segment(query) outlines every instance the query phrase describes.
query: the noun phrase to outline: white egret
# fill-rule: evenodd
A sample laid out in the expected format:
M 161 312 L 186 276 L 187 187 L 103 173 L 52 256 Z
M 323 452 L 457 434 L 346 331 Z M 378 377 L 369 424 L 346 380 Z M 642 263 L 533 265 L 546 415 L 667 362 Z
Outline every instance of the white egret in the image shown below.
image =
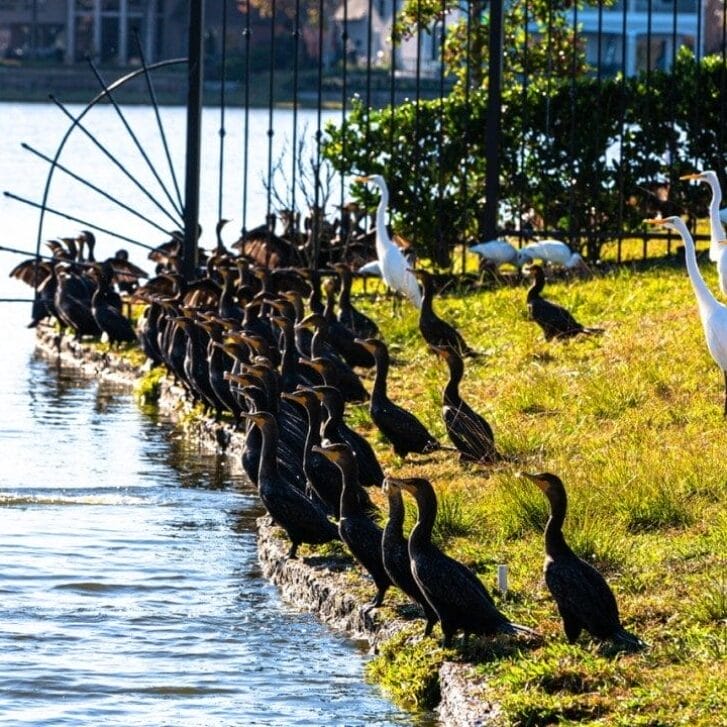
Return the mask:
M 720 211 L 720 206 L 722 199 L 722 194 L 717 174 L 710 170 L 683 175 L 680 180 L 693 180 L 707 183 L 713 191 L 709 209 L 710 237 L 709 259 L 717 264 L 718 280 L 719 287 L 723 294 L 727 295 L 727 242 L 721 214 L 727 210 Z
M 563 267 L 569 270 L 578 268 L 587 269 L 585 262 L 582 257 L 578 252 L 573 252 L 569 246 L 564 242 L 556 239 L 548 239 L 529 243 L 522 249 L 523 253 L 529 256 L 534 260 L 540 260 L 551 265 Z
M 504 240 L 497 239 L 484 242 L 478 243 L 469 247 L 469 251 L 475 253 L 483 260 L 492 263 L 498 268 L 504 264 L 510 264 L 520 269 L 525 265 L 532 262 L 532 258 L 528 256 L 521 250 L 516 249 L 513 245 Z
M 363 265 L 355 271 L 359 276 L 372 277 L 381 277 L 381 271 L 380 266 L 378 260 L 373 260 Z
M 705 283 L 699 271 L 693 239 L 685 223 L 679 216 L 645 220 L 649 224 L 663 226 L 678 233 L 684 242 L 686 266 L 695 295 L 708 349 L 712 357 L 723 373 L 725 385 L 725 396 L 724 413 L 727 417 L 727 306 L 716 300 Z
M 381 175 L 369 175 L 355 178 L 359 182 L 371 182 L 379 188 L 381 195 L 376 217 L 376 234 L 375 241 L 380 271 L 383 279 L 389 288 L 398 293 L 405 295 L 417 308 L 421 308 L 422 296 L 416 277 L 409 271 L 410 265 L 400 248 L 391 239 L 386 228 L 385 215 L 389 199 L 388 188 L 384 179 Z

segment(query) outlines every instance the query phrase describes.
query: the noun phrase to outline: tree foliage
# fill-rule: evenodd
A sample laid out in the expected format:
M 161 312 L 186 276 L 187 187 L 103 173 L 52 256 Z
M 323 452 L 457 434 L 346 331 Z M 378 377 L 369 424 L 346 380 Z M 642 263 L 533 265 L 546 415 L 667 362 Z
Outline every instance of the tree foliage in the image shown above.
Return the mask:
M 681 49 L 672 72 L 652 72 L 647 76 L 604 79 L 586 75 L 552 78 L 547 83 L 504 83 L 502 114 L 500 228 L 519 228 L 521 212 L 532 208 L 548 230 L 559 230 L 595 257 L 604 238 L 640 228 L 643 215 L 639 187 L 648 187 L 657 177 L 675 183 L 679 175 L 700 168 L 713 168 L 724 175 L 725 101 L 721 92 L 727 73 L 721 58 L 713 55 L 698 62 L 687 48 Z M 447 265 L 453 244 L 482 240 L 486 164 L 485 133 L 486 89 L 479 88 L 432 101 L 408 102 L 393 109 L 369 109 L 357 101 L 344 126 L 329 125 L 324 154 L 343 173 L 382 173 L 389 183 L 395 228 L 414 242 L 420 253 L 441 266 Z M 672 184 L 672 197 L 693 212 L 703 211 L 709 192 L 701 185 Z

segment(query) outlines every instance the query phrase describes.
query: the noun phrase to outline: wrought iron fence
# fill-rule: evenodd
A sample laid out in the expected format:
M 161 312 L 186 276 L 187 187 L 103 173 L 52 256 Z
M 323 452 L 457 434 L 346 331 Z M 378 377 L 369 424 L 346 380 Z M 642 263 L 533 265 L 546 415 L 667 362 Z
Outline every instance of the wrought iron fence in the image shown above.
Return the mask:
M 389 183 L 396 226 L 424 254 L 445 266 L 455 245 L 506 235 L 522 243 L 534 237 L 559 237 L 595 260 L 606 243 L 614 243 L 616 259 L 621 259 L 624 239 L 637 238 L 645 257 L 663 236 L 642 231 L 641 220 L 647 214 L 674 212 L 688 214 L 692 223 L 706 211 L 708 189 L 679 182 L 679 176 L 698 168 L 713 168 L 724 185 L 727 57 L 726 1 L 636 0 L 591 3 L 519 1 L 505 3 L 404 0 L 350 0 L 287 4 L 277 0 L 246 0 L 235 5 L 245 18 L 242 78 L 248 83 L 257 45 L 265 35 L 260 9 L 268 12 L 269 109 L 282 99 L 276 79 L 285 79 L 290 104 L 340 105 L 340 121 L 315 130 L 317 175 L 325 162 L 341 173 L 340 206 L 344 207 L 352 194 L 361 203 L 370 202 L 362 189 L 349 190 L 346 174 L 381 172 Z M 275 48 L 282 37 L 290 52 L 283 58 Z

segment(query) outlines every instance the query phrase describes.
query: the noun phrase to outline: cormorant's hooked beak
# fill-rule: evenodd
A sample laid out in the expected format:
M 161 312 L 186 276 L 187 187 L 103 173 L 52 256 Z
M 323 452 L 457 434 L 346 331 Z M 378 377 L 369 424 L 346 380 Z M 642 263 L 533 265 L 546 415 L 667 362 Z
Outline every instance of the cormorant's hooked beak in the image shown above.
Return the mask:
M 372 343 L 372 339 L 364 339 L 356 338 L 355 343 L 359 344 L 368 351 L 372 353 L 376 350 L 376 346 Z
M 338 452 L 334 449 L 329 447 L 315 445 L 311 447 L 311 451 L 323 455 L 327 459 L 333 463 L 340 461 L 340 457 Z
M 518 472 L 517 476 L 521 478 L 526 478 L 534 482 L 544 493 L 548 488 L 548 482 L 538 474 L 532 474 L 524 472 Z
M 416 488 L 408 480 L 396 478 L 397 477 L 387 476 L 384 481 L 382 487 L 384 491 L 388 493 L 391 490 L 402 489 L 415 495 Z

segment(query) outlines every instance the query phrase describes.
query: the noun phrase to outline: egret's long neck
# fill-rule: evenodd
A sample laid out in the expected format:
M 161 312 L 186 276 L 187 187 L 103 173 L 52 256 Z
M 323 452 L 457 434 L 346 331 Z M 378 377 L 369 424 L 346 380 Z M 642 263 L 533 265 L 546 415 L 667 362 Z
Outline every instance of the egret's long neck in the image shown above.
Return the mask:
M 712 196 L 709 209 L 710 229 L 710 260 L 716 261 L 719 255 L 719 243 L 726 237 L 724 228 L 721 221 L 720 214 L 720 207 L 722 199 L 721 189 L 718 181 L 711 181 L 710 179 L 709 183 L 712 190 Z
M 381 258 L 386 250 L 384 242 L 385 237 L 382 233 L 386 230 L 386 211 L 388 206 L 389 198 L 388 189 L 384 187 L 380 187 L 381 198 L 377 209 L 376 220 L 376 228 L 377 232 L 376 237 L 376 244 L 378 257 Z
M 681 236 L 685 246 L 685 258 L 687 270 L 700 308 L 712 308 L 717 304 L 716 300 L 707 287 L 699 270 L 694 243 L 691 235 L 689 231 L 681 220 L 678 220 L 673 223 L 675 228 Z

